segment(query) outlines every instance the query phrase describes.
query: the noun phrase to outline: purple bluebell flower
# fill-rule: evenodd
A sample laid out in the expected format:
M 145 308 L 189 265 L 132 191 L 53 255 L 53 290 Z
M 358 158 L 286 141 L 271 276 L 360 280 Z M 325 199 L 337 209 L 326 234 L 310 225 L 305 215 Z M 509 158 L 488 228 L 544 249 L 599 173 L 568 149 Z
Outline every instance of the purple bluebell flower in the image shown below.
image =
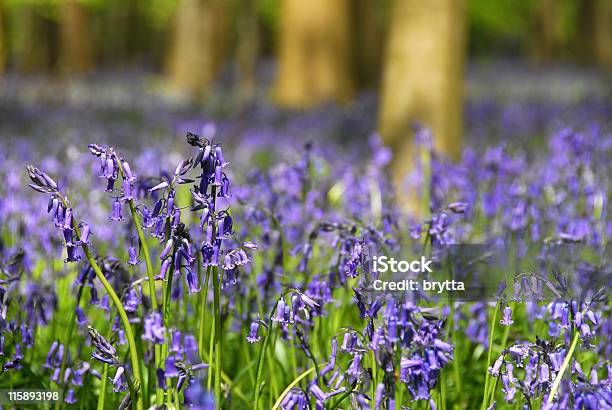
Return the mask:
M 68 389 L 68 390 L 64 399 L 64 403 L 65 402 L 69 404 L 73 404 L 77 403 L 77 401 L 75 397 L 75 390 L 72 388 Z
M 500 321 L 500 323 L 504 326 L 511 326 L 514 322 L 512 319 L 512 310 L 510 306 L 506 306 L 503 311 L 503 317 Z
M 496 360 L 493 365 L 493 366 L 489 368 L 489 373 L 495 377 L 499 376 L 500 372 L 500 370 L 504 362 L 504 356 L 500 355 Z
M 172 334 L 172 340 L 169 351 L 172 353 L 179 353 L 181 350 L 181 331 L 177 330 L 175 330 Z
M 76 369 L 72 374 L 71 384 L 75 386 L 83 386 L 83 379 L 84 375 L 90 371 L 91 367 L 89 363 L 87 362 L 83 362 L 80 368 Z
M 358 352 L 353 358 L 348 370 L 347 369 L 347 374 L 355 378 L 358 378 L 361 373 L 361 366 L 362 354 Z
M 124 219 L 122 215 L 122 205 L 118 198 L 116 199 L 113 204 L 112 209 L 112 215 L 108 218 L 112 221 L 123 221 Z
M 77 320 L 77 324 L 81 326 L 87 324 L 88 322 L 87 318 L 84 311 L 83 310 L 80 306 L 77 306 L 76 309 Z
M 271 319 L 272 321 L 284 323 L 286 324 L 285 320 L 286 316 L 286 310 L 288 310 L 289 309 L 283 297 L 281 297 L 276 306 L 276 308 L 274 314 Z
M 210 392 L 205 390 L 202 383 L 197 380 L 192 380 L 189 384 L 184 393 L 185 397 L 185 406 L 189 408 L 200 410 L 214 410 L 215 408 L 214 396 Z
M 169 356 L 166 360 L 165 367 L 166 365 L 165 374 L 167 378 L 171 378 L 178 377 L 179 373 L 178 370 L 175 365 L 176 361 L 176 357 L 174 356 Z
M 46 358 L 45 362 L 43 366 L 45 368 L 52 369 L 50 368 L 56 367 L 52 364 L 52 360 L 55 356 L 57 350 L 59 346 L 59 342 L 58 341 L 54 341 L 51 345 L 51 346 L 47 355 Z
M 129 257 L 128 264 L 134 266 L 140 264 L 141 262 L 138 257 L 138 253 L 137 249 L 133 246 L 128 247 L 128 253 Z
M 155 276 L 156 281 L 157 280 L 166 280 L 166 275 L 169 269 L 172 262 L 171 258 L 170 258 L 163 260 L 160 270 L 159 274 Z
M 165 343 L 165 327 L 163 326 L 161 314 L 156 311 L 148 316 L 144 320 L 144 333 L 141 339 L 151 342 L 155 344 L 161 344 Z
M 280 405 L 282 410 L 292 410 L 296 409 L 301 410 L 305 410 L 309 408 L 309 401 L 304 392 L 299 389 L 293 388 L 288 392 L 282 400 Z
M 262 339 L 258 336 L 258 332 L 260 324 L 258 319 L 252 322 L 250 326 L 250 331 L 246 338 L 246 340 L 250 343 L 255 343 Z
M 184 338 L 184 350 L 187 357 L 190 363 L 194 364 L 200 362 L 197 341 L 193 335 L 186 335 Z
M 79 225 L 81 236 L 80 234 L 79 242 L 82 244 L 89 245 L 89 238 L 91 234 L 90 228 L 88 224 L 82 221 Z
M 123 181 L 122 188 L 122 199 L 125 201 L 129 201 L 134 199 L 133 186 L 129 179 L 127 179 Z
M 114 377 L 111 378 L 111 379 L 113 386 L 113 391 L 116 392 L 122 392 L 126 390 L 127 389 L 127 385 L 124 381 L 124 372 L 125 370 L 123 366 L 119 366 L 116 371 Z
M 88 328 L 90 340 L 94 349 L 92 353 L 92 358 L 104 363 L 112 365 L 117 365 L 120 363 L 118 358 L 116 349 L 98 332 L 90 326 Z
M 65 263 L 76 262 L 80 261 L 82 256 L 78 255 L 78 249 L 76 246 L 72 245 L 73 246 L 67 246 L 66 248 L 67 254 L 67 258 L 65 259 Z

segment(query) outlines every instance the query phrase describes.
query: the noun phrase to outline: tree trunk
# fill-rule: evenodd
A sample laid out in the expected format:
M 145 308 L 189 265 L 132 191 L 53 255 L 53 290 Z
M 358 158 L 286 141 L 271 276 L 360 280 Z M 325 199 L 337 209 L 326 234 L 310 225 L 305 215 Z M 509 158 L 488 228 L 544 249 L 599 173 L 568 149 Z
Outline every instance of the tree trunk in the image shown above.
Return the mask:
M 226 41 L 227 21 L 224 0 L 182 0 L 178 7 L 175 22 L 174 44 L 169 67 L 170 80 L 173 87 L 181 93 L 195 97 L 205 95 L 212 80 L 223 62 L 226 51 Z
M 612 68 L 612 3 L 608 0 L 583 0 L 579 2 L 578 17 L 578 22 L 577 55 L 581 63 L 600 65 L 606 67 Z
M 378 88 L 380 84 L 381 69 L 383 54 L 383 47 L 387 24 L 387 8 L 383 2 L 367 0 L 354 0 L 354 22 L 353 27 L 354 33 L 353 52 L 356 70 L 356 81 L 360 87 L 373 87 Z
M 527 38 L 529 52 L 532 59 L 537 62 L 544 62 L 548 61 L 553 57 L 557 43 L 558 37 L 558 19 L 557 0 L 537 0 L 532 11 L 530 36 Z
M 238 100 L 242 103 L 248 103 L 254 98 L 256 88 L 257 63 L 259 52 L 259 47 L 260 39 L 256 6 L 256 0 L 245 0 L 239 4 L 238 15 L 238 42 L 236 52 L 236 56 L 238 72 L 238 79 L 236 87 L 236 93 Z
M 597 2 L 595 26 L 595 37 L 594 41 L 595 45 L 595 57 L 598 64 L 612 70 L 612 1 L 608 0 L 598 0 Z
M 413 134 L 411 127 L 412 121 L 417 121 L 432 129 L 434 136 L 434 148 L 440 153 L 454 159 L 460 156 L 462 136 L 462 97 L 463 79 L 462 72 L 465 50 L 465 4 L 463 0 L 396 0 L 392 8 L 391 25 L 385 57 L 379 117 L 379 131 L 384 142 L 394 149 L 393 175 L 398 188 L 406 174 L 411 171 Z
M 278 59 L 278 74 L 275 86 L 275 95 L 279 104 L 289 107 L 302 108 L 328 101 L 346 102 L 352 97 L 354 90 L 351 50 L 351 18 L 349 6 L 350 0 L 283 0 L 281 8 L 281 22 Z
M 11 57 L 17 70 L 23 72 L 42 71 L 50 68 L 53 57 L 52 52 L 51 35 L 53 31 L 50 26 L 50 22 L 40 15 L 35 4 L 23 3 L 25 4 L 18 4 L 13 11 L 12 18 L 12 22 L 17 29 L 14 32 L 14 37 Z
M 4 75 L 5 65 L 5 53 L 7 48 L 6 45 L 6 35 L 4 29 L 4 8 L 2 0 L 0 0 L 0 76 Z
M 91 25 L 89 11 L 85 5 L 77 0 L 66 0 L 61 7 L 60 33 L 61 37 L 61 42 L 59 62 L 60 71 L 65 74 L 75 74 L 84 73 L 91 70 L 94 66 L 94 62 L 91 36 L 90 29 Z

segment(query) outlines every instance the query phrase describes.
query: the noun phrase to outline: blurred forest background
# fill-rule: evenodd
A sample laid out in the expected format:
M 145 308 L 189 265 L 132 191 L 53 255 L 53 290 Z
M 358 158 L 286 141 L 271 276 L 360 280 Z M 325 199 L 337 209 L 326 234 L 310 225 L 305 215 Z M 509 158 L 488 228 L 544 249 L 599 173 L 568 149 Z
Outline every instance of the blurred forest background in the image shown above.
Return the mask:
M 133 69 L 156 76 L 158 89 L 182 101 L 201 102 L 214 97 L 214 83 L 222 80 L 231 82 L 233 104 L 249 107 L 259 90 L 277 106 L 293 110 L 303 110 L 330 102 L 344 104 L 366 89 L 378 97 L 377 127 L 384 141 L 398 152 L 410 151 L 411 121 L 424 122 L 434 130 L 436 150 L 451 157 L 459 156 L 462 134 L 464 79 L 466 62 L 498 59 L 519 60 L 544 67 L 550 64 L 591 67 L 604 72 L 612 70 L 612 0 L 205 0 L 0 0 L 0 73 L 41 74 L 59 79 L 88 77 L 95 73 Z

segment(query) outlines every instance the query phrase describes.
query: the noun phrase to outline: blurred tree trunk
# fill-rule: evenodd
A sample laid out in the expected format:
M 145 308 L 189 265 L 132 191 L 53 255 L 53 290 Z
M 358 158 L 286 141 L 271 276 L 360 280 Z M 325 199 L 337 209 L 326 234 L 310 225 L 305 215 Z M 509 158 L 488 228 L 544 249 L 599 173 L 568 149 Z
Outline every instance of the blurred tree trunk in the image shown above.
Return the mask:
M 225 59 L 227 51 L 227 39 L 228 23 L 226 9 L 226 4 L 224 0 L 182 0 L 178 7 L 175 22 L 175 30 L 172 51 L 169 64 L 169 75 L 172 86 L 178 91 L 188 95 L 197 96 L 205 94 L 209 86 Z
M 86 6 L 78 0 L 66 0 L 61 4 L 60 28 L 61 42 L 59 62 L 59 68 L 62 73 L 67 74 L 73 74 L 84 73 L 91 70 L 94 66 L 93 49 L 90 30 L 91 25 L 89 11 Z
M 578 8 L 578 37 L 577 42 L 578 52 L 577 54 L 581 62 L 589 64 L 596 64 L 612 68 L 612 2 L 609 0 L 580 0 Z
M 383 73 L 379 119 L 379 131 L 384 142 L 394 149 L 393 175 L 399 189 L 404 176 L 411 171 L 413 154 L 411 122 L 417 121 L 432 129 L 434 136 L 434 149 L 456 160 L 460 155 L 462 136 L 462 108 L 463 68 L 465 49 L 465 4 L 463 0 L 396 0 L 392 8 L 391 23 L 385 58 L 385 65 Z
M 350 0 L 283 0 L 281 7 L 280 31 L 278 61 L 278 73 L 275 86 L 275 96 L 279 104 L 290 107 L 301 108 L 327 101 L 347 102 L 354 94 L 354 76 L 352 71 L 351 42 L 351 29 Z
M 558 36 L 558 19 L 557 0 L 536 0 L 532 11 L 532 15 L 530 23 L 531 29 L 531 33 L 527 39 L 528 43 L 528 50 L 531 57 L 534 61 L 539 62 L 549 61 L 553 56 L 557 44 Z
M 48 70 L 51 67 L 53 58 L 53 49 L 52 38 L 54 33 L 50 22 L 41 15 L 37 9 L 37 5 L 30 3 L 17 4 L 12 15 L 12 22 L 15 28 L 12 51 L 12 55 L 15 67 L 18 71 L 25 72 Z
M 385 33 L 387 25 L 386 17 L 387 11 L 384 3 L 370 0 L 354 0 L 354 11 L 353 36 L 355 40 L 353 43 L 353 52 L 356 69 L 356 80 L 360 87 L 378 87 L 380 83 L 381 66 L 383 55 Z
M 4 74 L 6 59 L 5 61 L 5 55 L 7 47 L 6 46 L 6 39 L 7 37 L 4 30 L 4 6 L 2 0 L 0 0 L 0 77 Z
M 595 37 L 594 41 L 595 45 L 595 55 L 597 63 L 612 70 L 612 1 L 608 0 L 598 0 L 596 10 L 595 33 Z
M 242 103 L 247 103 L 253 99 L 256 89 L 257 63 L 259 52 L 260 39 L 256 5 L 256 0 L 242 0 L 238 6 L 238 42 L 236 52 L 236 56 L 238 71 L 238 77 L 236 93 L 239 101 Z

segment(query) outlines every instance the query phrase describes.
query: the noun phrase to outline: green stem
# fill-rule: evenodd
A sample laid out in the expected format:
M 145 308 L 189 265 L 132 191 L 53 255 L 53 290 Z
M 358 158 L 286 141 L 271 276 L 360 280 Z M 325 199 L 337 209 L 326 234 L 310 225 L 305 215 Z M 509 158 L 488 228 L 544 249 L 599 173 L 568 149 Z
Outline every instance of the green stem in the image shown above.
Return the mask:
M 61 387 L 65 386 L 63 381 L 67 362 L 67 358 L 69 355 L 69 351 L 74 331 L 74 326 L 76 319 L 76 310 L 80 303 L 82 292 L 84 285 L 84 281 L 79 287 L 76 300 L 70 316 L 68 326 L 64 340 L 65 352 L 62 358 L 60 369 L 60 374 L 58 380 L 58 385 Z M 61 401 L 57 401 L 55 405 L 56 410 L 61 408 Z
M 129 200 L 128 203 L 132 217 L 133 222 L 137 231 L 146 267 L 152 308 L 155 312 L 158 308 L 155 281 L 153 268 L 150 256 L 149 248 L 142 227 L 138 218 L 136 209 L 133 200 Z
M 256 376 L 256 382 L 254 388 L 254 393 L 253 402 L 254 404 L 253 409 L 257 410 L 260 408 L 258 406 L 260 394 L 261 384 L 263 372 L 263 362 L 266 355 L 267 348 L 270 340 L 270 336 L 273 331 L 275 322 L 271 322 L 270 326 L 266 334 L 262 348 L 260 354 L 259 359 Z
M 117 310 L 123 324 L 129 349 L 129 353 L 134 376 L 134 384 L 135 388 L 134 395 L 137 397 L 132 397 L 132 401 L 136 403 L 136 410 L 143 410 L 143 404 L 139 393 L 141 378 L 138 355 L 135 342 L 133 331 L 126 312 L 118 296 L 102 272 L 91 252 L 88 245 L 84 243 L 81 246 L 88 261 L 93 269 L 96 276 L 100 281 L 111 299 Z M 72 223 L 74 232 L 78 238 L 81 236 L 81 231 L 74 217 Z M 58 197 L 62 202 L 65 208 L 69 208 L 68 201 L 59 193 Z
M 108 374 L 108 364 L 105 363 L 103 366 L 102 378 L 100 384 L 100 391 L 98 399 L 98 403 L 97 410 L 105 410 L 105 403 L 106 389 Z
M 341 396 L 333 407 L 331 407 L 331 410 L 333 410 L 337 409 L 344 400 L 353 393 L 353 389 L 350 390 L 346 392 Z
M 209 362 L 209 372 L 207 380 L 207 387 L 208 391 L 212 391 L 212 379 L 213 381 L 212 373 L 214 365 L 214 354 L 215 332 L 215 325 L 216 319 L 214 315 L 213 315 L 212 319 L 210 332 L 209 339 L 209 350 L 208 354 Z
M 494 310 L 491 327 L 489 338 L 489 342 L 487 358 L 486 370 L 485 383 L 482 402 L 481 408 L 485 408 L 488 397 L 489 389 L 489 382 L 490 378 L 489 374 L 488 367 L 491 363 L 492 354 L 494 337 L 495 329 L 496 328 L 497 312 L 499 308 L 499 302 L 497 302 Z
M 127 201 L 128 202 L 133 222 L 137 232 L 139 239 L 145 262 L 148 280 L 151 303 L 151 308 L 155 313 L 158 309 L 154 272 L 149 250 L 145 235 L 138 217 L 136 207 L 132 198 Z M 155 344 L 154 349 L 154 355 L 155 365 L 158 369 L 162 367 L 162 350 L 160 345 Z M 156 388 L 156 404 L 159 405 L 163 404 L 164 392 L 158 385 Z M 115 155 L 117 162 L 120 166 L 118 167 L 124 180 L 126 177 L 125 172 L 123 168 L 122 161 Z M 165 316 L 163 318 L 164 323 L 165 325 Z
M 202 356 L 204 349 L 205 327 L 206 323 L 205 319 L 207 307 L 208 293 L 209 279 L 210 281 L 211 266 L 207 266 L 206 275 L 203 292 L 200 293 L 201 300 L 200 301 L 200 313 L 198 345 L 199 351 Z
M 139 361 L 133 331 L 126 312 L 119 298 L 109 282 L 105 277 L 95 260 L 88 246 L 84 244 L 82 246 L 85 254 L 90 264 L 96 275 L 109 295 L 118 312 L 125 330 L 126 338 L 128 342 L 130 358 L 134 377 L 134 383 L 137 391 L 139 388 L 141 379 Z M 143 410 L 142 399 L 136 390 L 135 402 L 137 410 Z M 76 235 L 80 236 L 78 231 Z
M 137 231 L 142 250 L 147 272 L 152 311 L 157 312 L 158 308 L 155 281 L 152 263 L 148 246 L 142 227 L 136 213 L 136 209 L 133 200 L 129 200 L 128 202 L 133 222 Z M 162 347 L 158 344 L 154 344 L 154 359 L 156 368 L 162 368 Z M 158 386 L 156 386 L 156 404 L 159 406 L 163 404 L 164 396 L 164 391 Z M 166 317 L 162 313 L 163 323 L 166 324 Z M 149 383 L 154 383 L 155 378 L 149 381 Z
M 511 326 L 506 326 L 503 333 L 501 345 L 502 349 L 505 349 L 509 335 L 510 330 Z M 495 396 L 496 387 L 497 385 L 497 381 L 496 379 L 495 386 L 489 393 L 490 397 L 486 400 L 487 406 L 490 406 Z M 516 315 L 516 302 L 512 302 L 511 307 L 514 315 Z
M 108 364 L 104 363 L 103 366 L 102 378 L 100 384 L 100 391 L 98 399 L 98 405 L 97 410 L 105 410 L 106 388 L 108 380 L 108 368 L 109 368 Z M 112 332 L 112 325 L 107 332 L 107 339 L 110 340 Z M 115 315 L 110 323 L 114 323 L 116 317 Z
M 282 367 L 275 356 L 275 350 L 276 342 L 278 338 L 278 327 L 276 327 L 272 336 L 272 338 L 267 351 L 269 368 L 270 388 L 271 393 L 268 397 L 268 408 L 272 407 L 272 400 L 275 395 L 278 395 L 279 391 L 277 381 L 277 376 L 276 367 L 278 366 L 279 369 L 284 372 Z M 314 366 L 318 375 L 318 367 L 315 360 L 313 359 Z
M 290 390 L 298 384 L 303 379 L 309 375 L 314 371 L 316 371 L 314 367 L 305 371 L 293 380 L 280 395 L 275 403 L 272 408 L 272 410 L 275 410 L 279 408 L 280 404 L 285 396 L 289 393 Z
M 132 366 L 134 375 L 134 384 L 139 390 L 141 379 L 138 354 L 135 343 L 134 334 L 129 319 L 119 298 L 114 290 L 102 272 L 91 252 L 88 245 L 82 243 L 82 247 L 86 257 L 98 279 L 102 284 L 116 308 L 124 326 L 126 337 L 128 341 L 129 351 Z M 142 400 L 136 390 L 133 400 L 136 404 L 137 410 L 143 410 Z M 72 221 L 73 228 L 76 235 L 80 238 L 80 229 L 75 220 Z M 62 201 L 64 206 L 68 208 L 68 204 L 61 195 L 58 195 Z
M 579 337 L 579 333 L 580 332 L 576 331 L 569 350 L 559 371 L 554 381 L 549 395 L 547 401 L 548 404 L 552 403 L 559 387 L 560 383 L 567 368 L 568 367 L 577 344 Z
M 220 283 L 221 279 L 216 269 L 213 268 L 213 277 L 214 299 L 213 303 L 214 307 L 215 325 L 215 381 L 214 388 L 215 400 L 217 408 L 221 408 L 221 381 L 222 359 L 221 351 L 222 341 L 221 323 L 220 304 Z
M 440 385 L 440 406 L 442 410 L 446 410 L 446 372 L 443 370 L 441 375 L 442 379 Z
M 449 330 L 451 334 L 451 339 L 454 346 L 454 352 L 453 369 L 457 392 L 457 398 L 459 403 L 463 405 L 463 398 L 462 379 L 460 369 L 460 360 L 461 356 L 459 346 L 460 341 L 458 338 L 457 331 L 455 331 L 455 307 L 453 302 L 451 302 L 451 311 L 450 316 L 451 320 L 449 326 Z

